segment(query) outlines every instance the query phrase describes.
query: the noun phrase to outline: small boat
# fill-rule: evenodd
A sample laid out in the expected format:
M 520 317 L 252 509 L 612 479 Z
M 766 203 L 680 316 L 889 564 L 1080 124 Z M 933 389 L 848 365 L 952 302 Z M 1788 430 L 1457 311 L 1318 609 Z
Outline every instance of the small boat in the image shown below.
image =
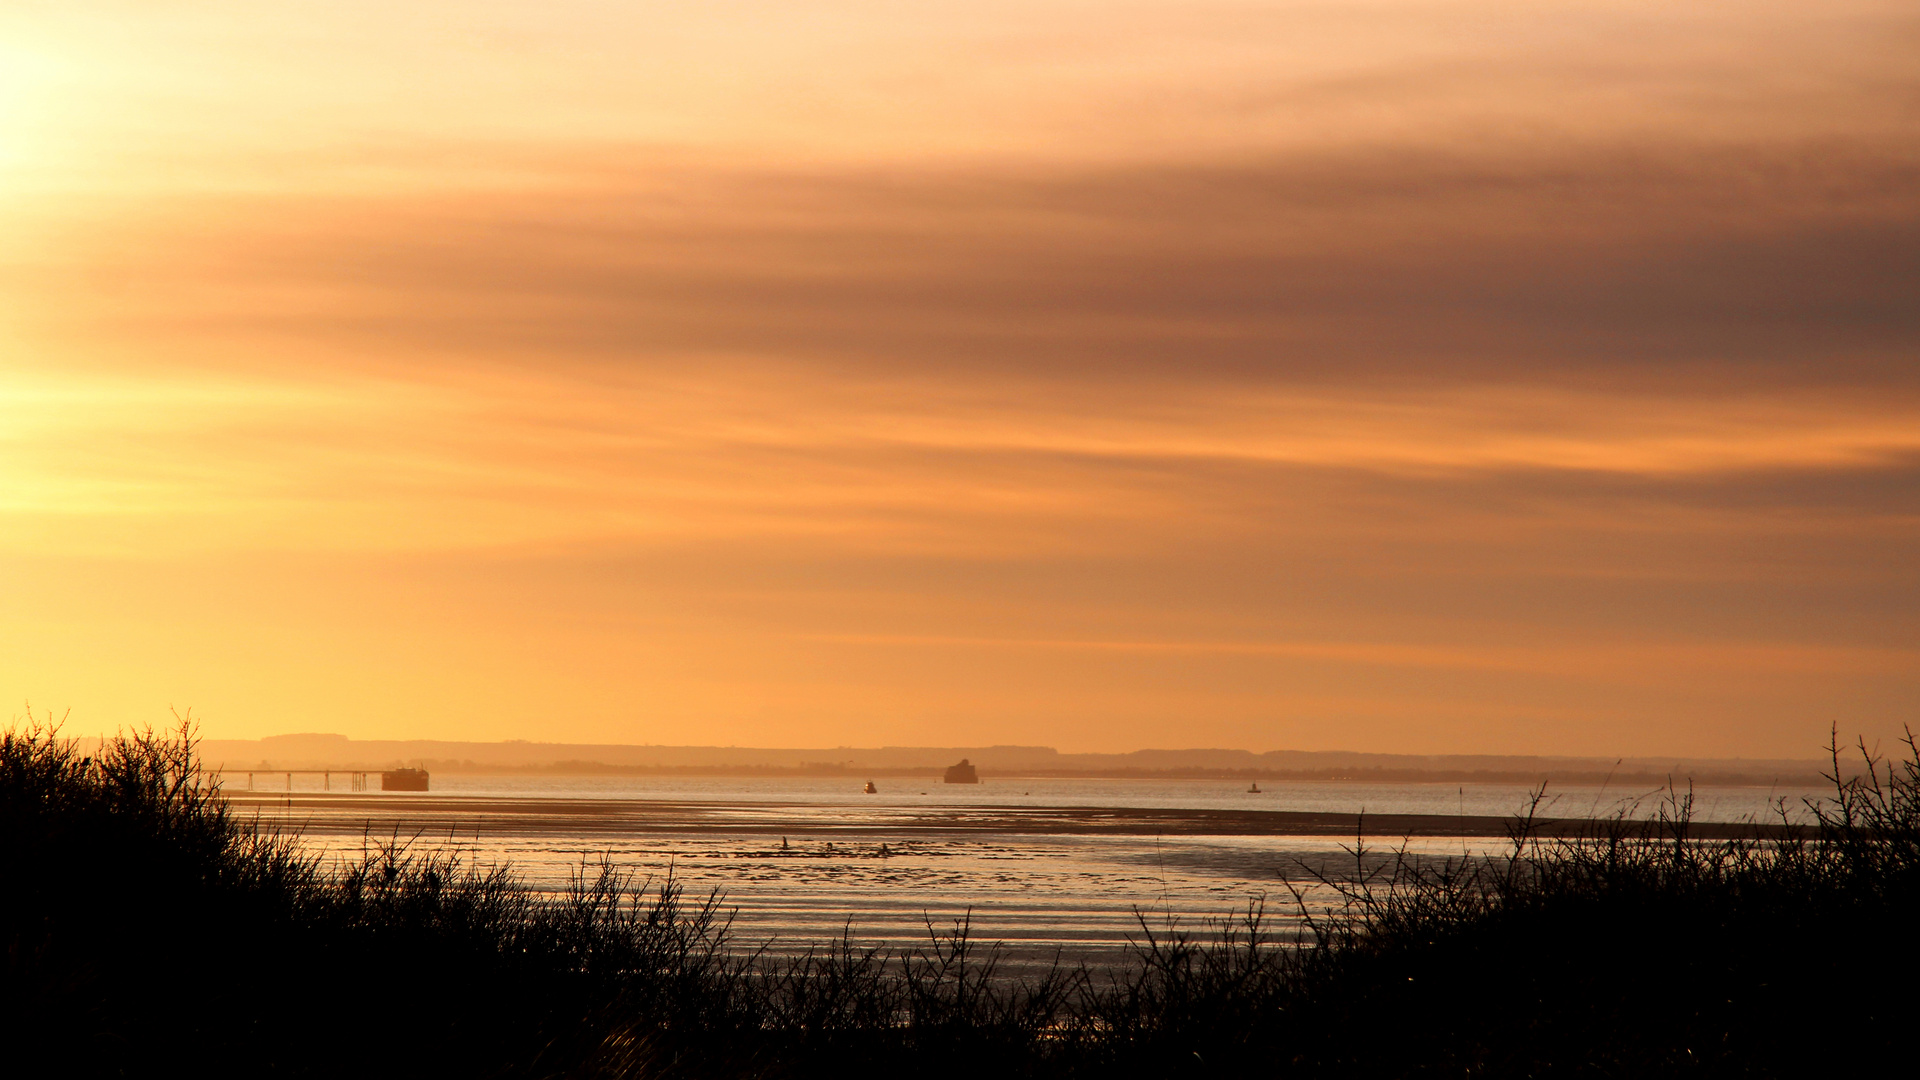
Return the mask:
M 877 794 L 878 790 L 876 786 L 872 781 L 868 781 L 864 787 L 864 794 Z
M 428 790 L 429 773 L 425 769 L 409 768 L 401 768 L 396 770 L 382 771 L 381 776 L 381 787 L 383 791 L 419 791 L 423 792 Z M 289 775 L 289 789 L 291 789 L 291 780 Z
M 1257 794 L 1262 793 L 1260 787 L 1256 781 L 1249 786 L 1248 793 L 1253 794 Z

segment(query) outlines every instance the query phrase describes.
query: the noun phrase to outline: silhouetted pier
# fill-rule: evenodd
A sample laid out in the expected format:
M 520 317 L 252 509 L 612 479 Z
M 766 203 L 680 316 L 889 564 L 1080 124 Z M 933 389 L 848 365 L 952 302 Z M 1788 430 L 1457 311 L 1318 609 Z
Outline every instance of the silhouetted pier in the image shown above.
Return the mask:
M 318 776 L 322 777 L 322 791 L 331 791 L 331 778 L 335 773 L 347 778 L 348 786 L 345 790 L 356 792 L 369 791 L 368 778 L 378 772 L 381 779 L 380 790 L 417 791 L 428 791 L 429 773 L 423 769 L 404 768 L 395 770 L 305 769 L 266 769 L 232 770 L 236 776 L 243 770 L 247 778 L 245 791 L 263 790 L 256 787 L 257 777 L 284 776 L 286 792 L 294 791 L 293 777 L 297 775 Z

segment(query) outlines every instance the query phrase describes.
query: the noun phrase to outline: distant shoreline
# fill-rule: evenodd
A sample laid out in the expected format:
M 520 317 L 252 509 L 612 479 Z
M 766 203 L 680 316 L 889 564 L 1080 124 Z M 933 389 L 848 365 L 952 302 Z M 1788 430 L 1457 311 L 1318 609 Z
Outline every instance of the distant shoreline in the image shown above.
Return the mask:
M 231 773 L 296 769 L 366 770 L 417 767 L 438 773 L 476 775 L 576 776 L 932 778 L 963 758 L 973 763 L 983 780 L 1076 779 L 1202 780 L 1236 782 L 1482 784 L 1616 786 L 1646 790 L 1674 786 L 1827 788 L 1822 762 L 1792 759 L 1623 757 L 1614 758 L 1532 755 L 1421 755 L 1324 751 L 1252 751 L 1225 749 L 1151 749 L 1120 753 L 1063 753 L 1045 746 L 777 748 L 413 740 L 354 740 L 340 735 L 300 734 L 253 740 L 204 740 L 199 747 L 200 760 Z
M 1046 779 L 1174 780 L 1307 783 L 1553 784 L 1651 789 L 1675 786 L 1825 788 L 1831 782 L 1814 770 L 1796 774 L 1746 773 L 1685 773 L 1570 771 L 1531 772 L 1525 771 L 1386 769 L 1334 769 L 1318 770 L 1179 768 L 1173 769 L 1110 769 L 1106 770 L 1032 769 L 1000 771 L 980 770 L 982 782 Z M 595 762 L 565 762 L 548 765 L 482 765 L 469 762 L 411 759 L 404 764 L 447 775 L 500 776 L 717 777 L 750 778 L 940 778 L 944 769 L 937 767 L 862 767 L 812 763 L 798 766 L 615 765 Z M 250 765 L 219 765 L 226 775 L 294 770 L 374 771 L 399 767 L 401 763 L 263 762 Z

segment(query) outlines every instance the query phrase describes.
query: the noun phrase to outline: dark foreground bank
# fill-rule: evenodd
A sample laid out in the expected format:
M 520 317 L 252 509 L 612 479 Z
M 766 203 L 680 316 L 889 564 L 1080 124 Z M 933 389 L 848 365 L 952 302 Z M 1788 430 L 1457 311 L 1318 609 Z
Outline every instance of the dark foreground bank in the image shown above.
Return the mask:
M 0 914 L 7 944 L 0 1013 L 9 1065 L 48 1075 L 160 1075 L 187 1071 L 279 1076 L 798 1077 L 832 1074 L 923 1076 L 1784 1076 L 1909 1066 L 1920 942 L 1920 754 L 1840 783 L 1807 831 L 1708 840 L 1690 832 L 1683 799 L 1661 830 L 1598 827 L 1590 836 L 1541 836 L 1519 821 L 1510 856 L 1474 862 L 1397 860 L 1343 885 L 1349 905 L 1314 915 L 1307 941 L 1278 940 L 1257 910 L 1201 934 L 1165 934 L 1148 919 L 1128 967 L 1014 982 L 993 977 L 992 956 L 959 927 L 936 928 L 924 949 L 889 956 L 830 941 L 801 961 L 764 962 L 728 935 L 722 903 L 602 870 L 556 902 L 525 891 L 506 872 L 466 866 L 443 854 L 379 848 L 357 863 L 330 866 L 236 818 L 217 794 L 199 789 L 189 740 L 144 735 L 115 741 L 88 758 L 40 727 L 0 736 Z M 225 974 L 241 967 L 270 975 L 237 981 Z

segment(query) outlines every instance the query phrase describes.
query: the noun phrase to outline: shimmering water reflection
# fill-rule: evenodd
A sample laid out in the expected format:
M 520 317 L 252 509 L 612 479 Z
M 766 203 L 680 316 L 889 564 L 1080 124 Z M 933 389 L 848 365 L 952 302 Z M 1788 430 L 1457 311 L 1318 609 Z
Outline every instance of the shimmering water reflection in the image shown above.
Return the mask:
M 435 775 L 430 793 L 347 796 L 312 793 L 236 795 L 240 808 L 303 833 L 316 849 L 357 857 L 367 845 L 398 840 L 423 848 L 452 846 L 481 865 L 506 864 L 536 889 L 558 891 L 605 859 L 640 881 L 662 882 L 670 873 L 691 895 L 723 894 L 739 943 L 783 956 L 820 945 L 848 929 L 859 943 L 897 947 L 925 942 L 929 930 L 970 915 L 976 938 L 1000 943 L 1016 972 L 1055 956 L 1098 964 L 1115 958 L 1145 918 L 1158 930 L 1172 922 L 1195 930 L 1265 899 L 1276 929 L 1288 933 L 1297 917 L 1293 888 L 1315 903 L 1332 899 L 1312 876 L 1350 873 L 1352 836 L 1209 834 L 1210 822 L 1223 821 L 1222 833 L 1248 831 L 1235 814 L 1252 809 L 1323 813 L 1502 815 L 1525 806 L 1529 790 L 1505 785 L 1276 785 L 1259 795 L 1215 781 L 1020 780 L 965 788 L 893 780 L 871 797 L 843 779 L 539 778 Z M 1656 793 L 1549 789 L 1548 814 L 1585 817 L 1620 811 L 1644 817 L 1657 809 Z M 1804 793 L 1718 788 L 1695 795 L 1702 820 L 1764 820 L 1777 797 L 1796 802 Z M 1435 856 L 1489 853 L 1505 846 L 1497 836 L 1425 837 L 1405 841 L 1411 852 Z M 1368 843 L 1397 848 L 1401 838 L 1375 835 Z

